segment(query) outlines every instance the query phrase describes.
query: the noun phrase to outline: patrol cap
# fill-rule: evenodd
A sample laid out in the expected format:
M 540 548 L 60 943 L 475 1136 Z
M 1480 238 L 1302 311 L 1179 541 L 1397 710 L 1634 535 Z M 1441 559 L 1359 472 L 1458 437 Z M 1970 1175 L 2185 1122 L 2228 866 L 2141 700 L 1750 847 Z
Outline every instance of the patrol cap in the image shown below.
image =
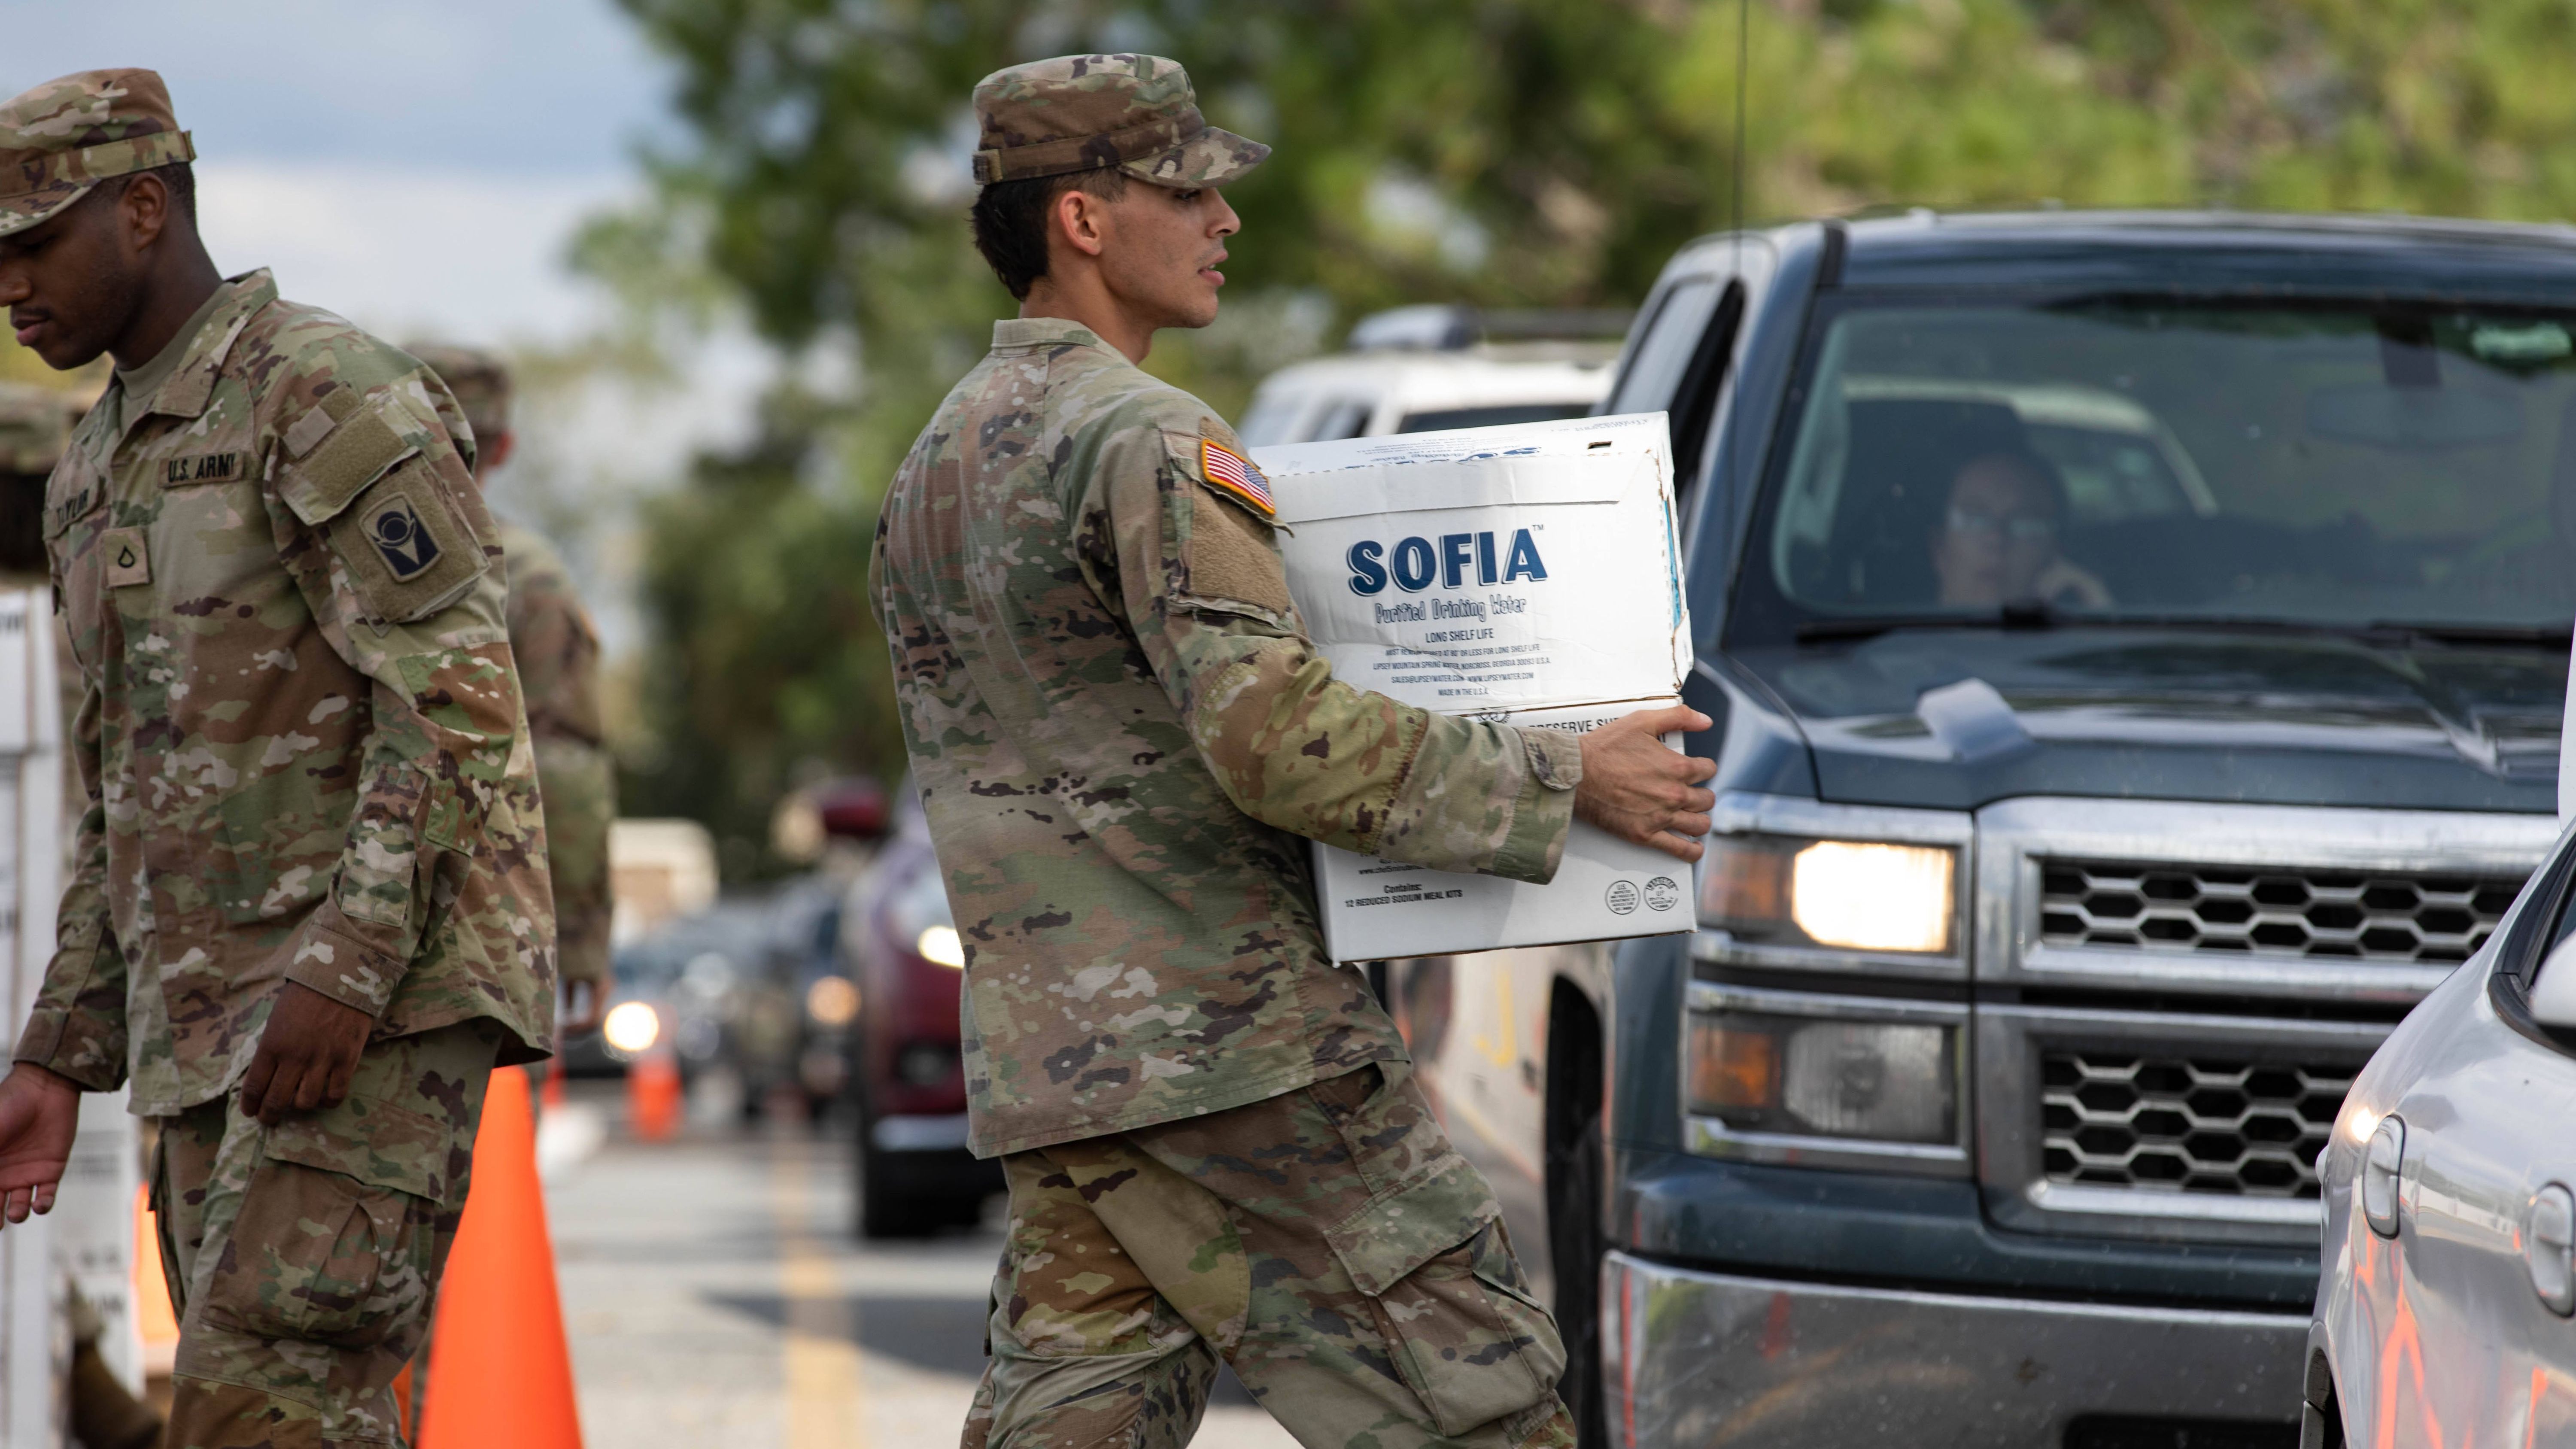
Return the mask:
M 999 70 L 977 84 L 973 98 L 981 134 L 973 174 L 980 185 L 1114 168 L 1149 182 L 1175 187 L 1221 184 L 1251 169 L 1269 155 L 1270 147 L 1206 125 L 1185 70 L 1169 58 L 1131 54 L 1095 54 L 1051 59 Z
M 514 385 L 508 366 L 498 355 L 483 349 L 446 344 L 418 343 L 405 349 L 438 376 L 453 394 L 479 444 L 509 431 Z
M 0 474 L 49 474 L 59 460 L 72 427 L 84 410 L 78 398 L 60 391 L 0 382 Z
M 178 129 L 166 85 L 157 73 L 143 68 L 83 72 L 43 83 L 0 105 L 0 237 L 36 226 L 86 195 L 98 182 L 152 168 L 195 160 L 191 136 Z

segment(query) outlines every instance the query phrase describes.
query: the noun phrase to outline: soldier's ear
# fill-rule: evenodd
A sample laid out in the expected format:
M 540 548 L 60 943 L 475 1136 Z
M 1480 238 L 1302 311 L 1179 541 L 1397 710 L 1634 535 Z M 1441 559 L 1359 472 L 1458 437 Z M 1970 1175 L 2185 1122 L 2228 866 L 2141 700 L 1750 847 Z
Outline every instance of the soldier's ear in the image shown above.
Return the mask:
M 120 225 L 130 246 L 137 251 L 149 249 L 167 232 L 171 220 L 172 200 L 166 181 L 147 170 L 127 175 L 118 196 L 116 208 Z
M 1098 257 L 1104 252 L 1110 223 L 1107 216 L 1108 202 L 1078 187 L 1066 187 L 1055 196 L 1049 208 L 1051 241 L 1060 241 L 1085 256 Z

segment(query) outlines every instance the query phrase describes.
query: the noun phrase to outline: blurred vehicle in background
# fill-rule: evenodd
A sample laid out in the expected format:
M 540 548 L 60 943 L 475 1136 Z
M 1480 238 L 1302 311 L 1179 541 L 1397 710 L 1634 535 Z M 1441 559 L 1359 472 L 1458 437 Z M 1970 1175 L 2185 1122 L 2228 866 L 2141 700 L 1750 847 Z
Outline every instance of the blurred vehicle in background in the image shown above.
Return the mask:
M 1003 1188 L 998 1163 L 975 1159 L 967 1149 L 966 1093 L 960 1044 L 961 974 L 965 959 L 919 800 L 908 784 L 897 792 L 895 830 L 851 896 L 844 918 L 843 949 L 856 990 L 857 1029 L 852 1088 L 858 1110 L 859 1232 L 866 1237 L 916 1236 L 977 1221 L 985 1198 Z
M 807 1118 L 821 1122 L 850 1097 L 856 1022 L 861 999 L 841 943 L 847 906 L 866 879 L 892 826 L 891 796 L 873 777 L 842 777 L 800 790 L 781 809 L 774 825 L 773 846 L 814 861 L 815 870 L 784 885 L 774 900 L 772 967 L 795 1008 L 795 1029 L 782 1078 L 803 1093 Z
M 738 1067 L 747 1039 L 755 1041 L 776 1009 L 761 1002 L 761 976 L 770 937 L 770 910 L 764 901 L 727 901 L 695 914 L 676 918 L 638 940 L 618 946 L 613 953 L 610 997 L 601 1032 L 566 1043 L 560 1058 L 569 1076 L 615 1075 L 647 1052 L 666 1049 L 674 1052 L 685 1080 L 723 1064 Z
M 556 1065 L 568 1076 L 612 1075 L 657 1043 L 668 1047 L 676 1019 L 665 1014 L 652 990 L 631 984 L 617 959 L 672 920 L 708 910 L 717 900 L 717 874 L 712 836 L 693 820 L 624 818 L 612 821 L 609 842 L 612 898 L 612 981 L 600 1031 L 567 1038 L 560 1047 Z M 617 1005 L 635 1002 L 634 1008 L 617 1014 Z
M 722 904 L 664 920 L 617 946 L 609 1020 L 600 1035 L 572 1043 L 565 1056 L 572 1075 L 611 1072 L 660 1044 L 675 1047 L 687 1077 L 720 1066 L 738 1082 L 746 1115 L 782 1105 L 808 1119 L 827 1118 L 847 1090 L 849 1045 L 859 997 L 839 951 L 843 909 L 891 821 L 885 789 L 874 781 L 854 776 L 799 790 L 781 820 L 803 820 L 783 833 L 810 829 L 815 844 L 803 854 L 815 867 L 767 892 L 727 898 Z M 657 850 L 636 851 L 623 862 L 632 880 L 642 861 L 664 865 L 664 883 L 677 879 L 682 889 L 647 892 L 646 905 L 696 898 L 697 863 L 712 877 L 712 853 L 699 856 L 686 832 L 666 830 Z M 652 914 L 621 899 L 619 921 L 631 929 Z M 684 826 L 704 838 L 690 822 L 639 822 Z
M 693 820 L 620 818 L 612 823 L 609 847 L 613 899 L 612 940 L 619 947 L 640 939 L 666 921 L 708 909 L 716 902 L 719 881 L 713 839 L 707 828 Z
M 1418 306 L 1377 313 L 1354 326 L 1346 353 L 1287 366 L 1263 380 L 1244 416 L 1238 437 L 1255 446 L 1542 421 L 1589 414 L 1606 395 L 1628 312 L 1582 310 L 1491 312 L 1448 306 Z

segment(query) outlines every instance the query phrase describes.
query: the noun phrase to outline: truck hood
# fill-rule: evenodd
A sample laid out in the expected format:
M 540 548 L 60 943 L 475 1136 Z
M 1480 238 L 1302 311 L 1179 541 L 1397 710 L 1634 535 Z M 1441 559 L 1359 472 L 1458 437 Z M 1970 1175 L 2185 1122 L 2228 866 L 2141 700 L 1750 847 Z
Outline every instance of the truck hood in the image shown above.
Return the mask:
M 2063 627 L 2044 631 L 1900 630 L 1857 643 L 1735 654 L 1808 745 L 1821 798 L 1853 803 L 1972 809 L 1997 799 L 2032 794 L 2552 813 L 2568 659 L 2561 649 L 2383 644 L 2345 636 Z

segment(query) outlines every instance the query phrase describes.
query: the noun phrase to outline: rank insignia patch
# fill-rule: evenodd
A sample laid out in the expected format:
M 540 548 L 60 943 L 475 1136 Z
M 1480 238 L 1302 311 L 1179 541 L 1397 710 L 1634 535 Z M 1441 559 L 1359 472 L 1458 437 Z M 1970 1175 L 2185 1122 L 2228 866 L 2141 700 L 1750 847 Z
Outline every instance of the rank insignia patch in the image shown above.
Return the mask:
M 1202 473 L 1209 484 L 1250 507 L 1265 520 L 1275 516 L 1275 504 L 1266 479 L 1257 466 L 1234 451 L 1212 441 L 1201 439 Z
M 150 583 L 151 575 L 144 531 L 139 528 L 121 528 L 108 531 L 102 535 L 100 544 L 106 561 L 106 581 L 111 588 Z
M 408 500 L 398 495 L 387 500 L 368 520 L 366 531 L 398 582 L 407 582 L 427 571 L 441 557 L 441 551 Z

